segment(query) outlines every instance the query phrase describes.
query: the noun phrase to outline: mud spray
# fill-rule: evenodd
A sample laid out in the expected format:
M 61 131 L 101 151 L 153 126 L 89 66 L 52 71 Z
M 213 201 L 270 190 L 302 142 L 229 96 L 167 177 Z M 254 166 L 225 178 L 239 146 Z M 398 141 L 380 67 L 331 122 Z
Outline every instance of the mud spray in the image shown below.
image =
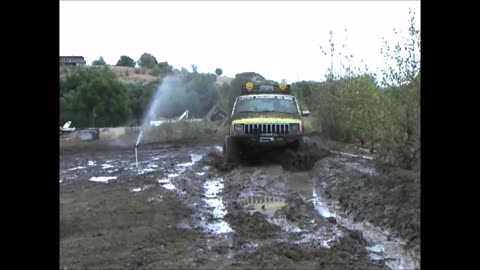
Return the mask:
M 157 89 L 152 101 L 151 102 L 147 113 L 144 118 L 143 124 L 135 145 L 135 151 L 136 167 L 138 167 L 138 152 L 137 150 L 144 133 L 149 131 L 150 125 L 150 121 L 154 120 L 160 110 L 160 104 L 162 100 L 166 95 L 168 93 L 174 89 L 178 80 L 172 76 L 167 76 L 159 86 Z

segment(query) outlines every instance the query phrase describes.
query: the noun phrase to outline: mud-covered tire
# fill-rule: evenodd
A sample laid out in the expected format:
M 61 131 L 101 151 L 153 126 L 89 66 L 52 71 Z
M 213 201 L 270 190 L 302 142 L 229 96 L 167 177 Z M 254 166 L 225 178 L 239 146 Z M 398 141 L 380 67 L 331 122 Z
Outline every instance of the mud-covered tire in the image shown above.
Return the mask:
M 281 160 L 282 165 L 285 169 L 293 171 L 302 171 L 311 169 L 313 164 L 311 159 L 310 156 L 303 153 L 302 152 L 289 149 L 287 149 L 284 153 Z
M 239 159 L 239 149 L 238 144 L 234 142 L 229 138 L 227 138 L 223 146 L 223 156 L 224 162 L 230 164 L 237 163 Z
M 289 147 L 289 149 L 294 151 L 295 152 L 299 152 L 305 150 L 306 146 L 306 142 L 305 137 L 301 137 L 300 139 L 291 145 L 291 147 Z

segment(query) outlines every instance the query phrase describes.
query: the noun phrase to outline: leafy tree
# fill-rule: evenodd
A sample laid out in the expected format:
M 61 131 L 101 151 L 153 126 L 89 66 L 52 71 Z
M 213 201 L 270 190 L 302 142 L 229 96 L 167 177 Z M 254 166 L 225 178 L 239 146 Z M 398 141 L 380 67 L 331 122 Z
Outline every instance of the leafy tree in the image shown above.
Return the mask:
M 181 76 L 175 78 L 168 81 L 164 80 L 159 86 L 158 91 L 161 91 L 158 96 L 158 111 L 161 117 L 174 117 L 178 116 L 188 109 L 190 113 L 190 117 L 203 117 L 218 100 L 219 94 L 218 96 L 217 86 L 215 83 L 217 77 L 213 74 L 186 73 Z
M 122 55 L 118 61 L 116 65 L 118 66 L 135 67 L 135 61 L 131 58 L 128 56 Z
M 77 127 L 100 126 L 104 127 L 120 125 L 126 121 L 130 113 L 128 92 L 126 86 L 119 81 L 114 73 L 105 67 L 101 69 L 81 69 L 76 71 L 65 79 L 60 82 L 60 119 L 64 122 L 70 120 L 75 123 Z
M 106 63 L 101 55 L 100 58 L 98 60 L 94 60 L 92 63 L 92 65 L 97 65 L 95 66 L 100 65 L 105 66 L 106 64 Z
M 218 68 L 215 70 L 216 75 L 220 76 L 220 75 L 224 74 L 223 73 L 222 69 Z
M 197 73 L 198 67 L 197 65 L 193 64 L 191 64 L 192 70 L 193 73 Z
M 188 109 L 190 117 L 195 117 L 199 118 L 205 116 L 212 106 L 218 102 L 219 96 L 217 86 L 215 82 L 217 77 L 213 74 L 203 74 L 186 72 L 179 76 L 165 78 L 161 81 L 154 82 L 147 85 L 141 85 L 133 84 L 129 85 L 129 92 L 131 103 L 131 110 L 134 117 L 137 121 L 143 119 L 150 108 L 154 103 L 157 107 L 153 109 L 157 113 L 152 117 L 177 117 Z M 154 102 L 153 98 L 158 99 Z
M 167 62 L 160 62 L 159 64 L 158 62 L 159 71 L 160 69 L 160 74 L 169 74 L 173 72 L 173 66 L 169 65 L 169 63 Z
M 138 61 L 139 66 L 145 68 L 152 68 L 156 65 L 158 64 L 158 63 L 155 57 L 152 55 L 148 53 L 143 53 L 139 60 Z
M 299 81 L 301 82 L 296 82 L 291 85 L 291 90 L 293 94 L 294 95 L 304 104 L 308 107 L 311 107 L 312 100 L 313 99 L 307 98 L 311 96 L 312 92 L 315 87 L 318 87 L 319 83 L 314 81 Z
M 223 84 L 219 89 L 220 94 L 221 98 L 221 106 L 227 111 L 231 111 L 233 107 L 236 97 L 240 94 L 242 86 L 246 84 L 249 80 L 249 77 L 239 76 L 238 77 L 232 80 L 230 84 Z
M 149 74 L 153 76 L 159 76 L 162 72 L 159 66 L 158 65 L 154 65 L 152 69 Z
M 158 82 L 152 82 L 146 85 L 142 84 L 128 84 L 129 91 L 130 107 L 132 114 L 133 118 L 139 123 L 142 121 L 145 116 L 146 112 L 149 108 L 148 107 L 151 100 L 159 84 Z
M 415 25 L 415 15 L 410 9 L 410 25 L 408 31 L 409 36 L 402 45 L 398 43 L 391 47 L 385 41 L 381 52 L 389 66 L 388 70 L 383 70 L 383 77 L 382 84 L 386 89 L 384 95 L 384 104 L 385 112 L 383 118 L 383 123 L 385 127 L 384 141 L 382 145 L 381 153 L 381 157 L 406 168 L 418 167 L 420 151 L 420 52 L 421 48 L 420 37 L 420 32 Z

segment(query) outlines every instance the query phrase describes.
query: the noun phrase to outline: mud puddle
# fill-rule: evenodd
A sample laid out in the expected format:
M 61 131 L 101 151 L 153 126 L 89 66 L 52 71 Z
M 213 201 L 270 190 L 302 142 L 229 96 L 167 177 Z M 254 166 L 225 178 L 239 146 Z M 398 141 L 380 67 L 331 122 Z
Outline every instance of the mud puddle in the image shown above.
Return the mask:
M 308 206 L 302 197 L 307 197 L 309 186 L 311 191 L 311 181 L 307 172 L 291 172 L 285 171 L 280 165 L 269 165 L 258 168 L 242 168 L 238 169 L 232 173 L 236 182 L 243 182 L 242 189 L 235 200 L 241 206 L 242 210 L 252 217 L 255 216 L 264 220 L 279 229 L 275 233 L 275 240 L 263 241 L 259 242 L 255 241 L 248 243 L 252 247 L 258 248 L 267 245 L 272 245 L 274 241 L 277 243 L 288 242 L 304 246 L 317 246 L 320 248 L 329 248 L 342 236 L 342 232 L 335 226 L 324 220 L 317 214 L 313 208 Z
M 72 156 L 65 157 L 67 162 L 61 162 L 60 175 L 61 183 L 65 183 L 75 180 L 85 179 L 95 181 L 104 181 L 103 179 L 112 177 L 125 176 L 132 178 L 139 176 L 165 175 L 161 179 L 171 179 L 178 176 L 186 170 L 190 168 L 197 162 L 203 158 L 202 153 L 192 153 L 192 149 L 177 149 L 175 155 L 167 154 L 170 149 L 159 148 L 158 150 L 143 150 L 139 147 L 138 154 L 138 165 L 135 161 L 134 151 L 123 151 L 101 152 L 95 155 L 81 153 L 77 156 Z M 200 152 L 206 149 L 199 148 Z M 164 184 L 170 184 L 166 181 Z M 172 188 L 170 185 L 166 187 Z
M 312 196 L 312 180 L 308 172 L 286 171 L 282 165 L 241 166 L 236 168 L 225 176 L 225 191 L 224 198 L 229 212 L 226 218 L 234 231 L 233 240 L 235 254 L 227 267 L 248 268 L 280 268 L 333 269 L 380 269 L 384 266 L 383 262 L 376 263 L 369 258 L 366 248 L 365 240 L 354 231 L 350 230 L 319 214 L 311 202 L 306 200 Z
M 361 155 L 349 153 L 337 151 L 331 150 L 331 153 L 334 154 L 342 156 L 350 157 L 354 158 L 358 158 L 368 160 L 373 160 L 373 157 L 369 155 L 365 154 L 366 155 Z M 363 151 L 367 150 L 366 149 L 358 148 L 361 149 Z
M 100 176 L 98 177 L 94 177 L 90 178 L 90 181 L 97 182 L 102 182 L 107 183 L 111 180 L 114 180 L 118 178 L 115 176 L 108 177 L 104 176 Z
M 278 193 L 273 196 L 258 194 L 246 197 L 239 196 L 241 204 L 250 215 L 254 215 L 256 212 L 264 215 L 266 221 L 279 227 L 284 235 L 284 239 L 279 238 L 279 242 L 291 241 L 296 244 L 301 245 L 315 244 L 319 243 L 322 248 L 330 248 L 337 238 L 342 236 L 341 232 L 338 228 L 320 220 L 313 215 L 308 218 L 302 217 L 298 218 L 292 215 L 292 211 L 296 211 L 297 206 L 291 205 L 300 202 L 287 201 L 287 195 Z M 259 246 L 257 242 L 255 246 Z
M 224 219 L 224 218 L 227 213 L 225 206 L 223 203 L 223 198 L 218 194 L 222 192 L 224 186 L 222 178 L 216 178 L 211 180 L 207 180 L 204 185 L 205 193 L 205 198 L 204 200 L 207 204 L 207 206 L 213 216 L 213 220 L 205 224 L 207 230 L 215 235 L 223 234 L 233 232 L 232 228 L 229 225 Z

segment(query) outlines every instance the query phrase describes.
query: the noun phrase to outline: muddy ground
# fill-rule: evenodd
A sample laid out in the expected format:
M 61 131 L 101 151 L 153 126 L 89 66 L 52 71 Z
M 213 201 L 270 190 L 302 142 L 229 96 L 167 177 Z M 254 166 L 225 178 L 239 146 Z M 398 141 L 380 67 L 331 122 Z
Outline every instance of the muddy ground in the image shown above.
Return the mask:
M 313 146 L 299 158 L 290 152 L 284 160 L 277 154 L 242 162 L 234 167 L 223 165 L 221 157 L 221 143 L 159 144 L 142 145 L 138 150 L 139 167 L 135 166 L 135 149 L 119 148 L 100 149 L 90 148 L 62 149 L 60 156 L 60 269 L 213 269 L 278 269 L 418 269 L 420 258 L 420 175 L 416 173 L 386 166 L 377 162 L 363 149 L 331 143 L 314 136 L 310 141 Z

